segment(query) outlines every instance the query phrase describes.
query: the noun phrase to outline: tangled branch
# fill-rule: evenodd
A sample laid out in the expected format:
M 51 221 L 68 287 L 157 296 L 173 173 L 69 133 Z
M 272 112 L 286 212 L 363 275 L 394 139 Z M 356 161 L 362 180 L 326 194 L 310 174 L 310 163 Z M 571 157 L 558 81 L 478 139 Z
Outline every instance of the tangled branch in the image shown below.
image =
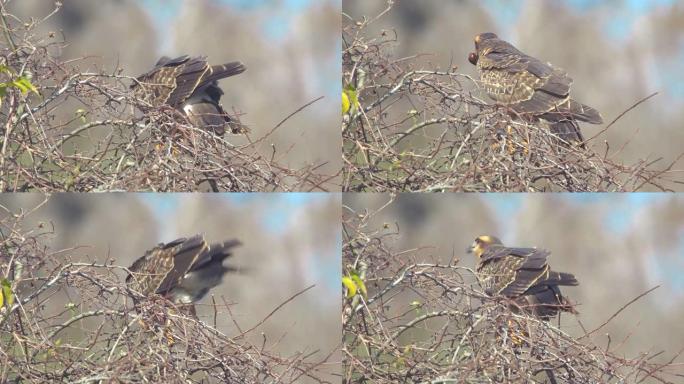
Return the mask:
M 56 48 L 67 44 L 54 33 L 44 36 L 37 35 L 37 27 L 48 19 L 25 22 L 3 11 L 5 41 L 0 44 L 0 61 L 11 73 L 28 78 L 38 93 L 27 93 L 17 88 L 9 88 L 0 101 L 0 191 L 80 191 L 124 190 L 129 191 L 264 191 L 327 190 L 334 175 L 326 175 L 319 172 L 320 164 L 311 164 L 295 170 L 284 164 L 293 148 L 282 149 L 271 146 L 264 140 L 292 116 L 286 118 L 263 137 L 252 138 L 248 132 L 243 133 L 250 143 L 238 146 L 231 144 L 230 135 L 225 138 L 192 126 L 181 113 L 169 107 L 153 108 L 132 95 L 128 86 L 135 80 L 118 67 L 111 70 L 82 71 L 78 66 L 89 66 L 93 58 L 84 58 L 63 62 L 49 54 Z
M 343 224 L 343 264 L 347 270 L 361 271 L 369 294 L 345 299 L 343 304 L 344 382 L 349 383 L 502 383 L 615 383 L 651 381 L 661 383 L 674 383 L 679 381 L 673 361 L 682 351 L 678 353 L 667 363 L 658 363 L 652 360 L 661 353 L 644 352 L 633 358 L 623 357 L 615 345 L 598 346 L 589 337 L 612 320 L 613 315 L 602 325 L 578 337 L 570 335 L 559 326 L 516 311 L 507 299 L 484 294 L 472 271 L 455 260 L 447 264 L 432 262 L 416 256 L 417 250 L 394 251 L 393 246 L 399 234 L 386 225 L 381 228 L 370 227 L 370 220 L 376 212 L 355 212 L 347 207 Z
M 45 225 L 32 231 L 25 231 L 23 221 L 30 212 L 19 213 L 1 212 L 0 217 L 0 334 L 0 382 L 162 382 L 291 383 L 303 381 L 321 383 L 328 383 L 329 371 L 325 367 L 330 356 L 314 359 L 311 353 L 299 352 L 286 357 L 274 350 L 279 342 L 274 343 L 261 333 L 263 329 L 258 327 L 292 299 L 286 301 L 254 326 L 238 328 L 237 336 L 229 336 L 216 329 L 216 315 L 230 317 L 236 325 L 240 322 L 233 317 L 228 304 L 214 303 L 214 324 L 209 324 L 187 313 L 161 297 L 143 300 L 132 306 L 134 293 L 129 291 L 121 277 L 128 270 L 110 262 L 103 263 L 72 260 L 71 249 L 55 251 L 41 245 L 54 236 L 53 230 Z M 255 345 L 250 339 L 263 341 Z
M 535 121 L 479 99 L 478 81 L 458 71 L 456 65 L 447 71 L 414 69 L 416 57 L 395 58 L 392 53 L 400 40 L 394 32 L 385 30 L 378 36 L 369 36 L 368 27 L 391 9 L 391 5 L 381 15 L 372 19 L 351 20 L 346 15 L 343 30 L 343 84 L 355 90 L 359 105 L 343 118 L 344 190 L 374 192 L 397 191 L 431 192 L 448 191 L 487 192 L 498 191 L 588 191 L 614 191 L 669 190 L 675 179 L 674 163 L 659 166 L 662 159 L 646 159 L 627 165 L 615 159 L 622 149 L 596 143 L 600 137 L 592 137 L 584 148 L 564 142 L 552 133 L 543 121 Z

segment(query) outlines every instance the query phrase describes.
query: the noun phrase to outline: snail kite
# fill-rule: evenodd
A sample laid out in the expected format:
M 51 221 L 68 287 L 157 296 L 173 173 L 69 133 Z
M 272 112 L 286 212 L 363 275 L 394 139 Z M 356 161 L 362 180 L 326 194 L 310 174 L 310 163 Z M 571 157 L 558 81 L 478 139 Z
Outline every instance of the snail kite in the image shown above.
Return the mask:
M 222 265 L 223 260 L 231 256 L 233 248 L 240 245 L 239 240 L 230 240 L 209 246 L 200 234 L 190 238 L 181 238 L 168 243 L 161 243 L 149 250 L 129 267 L 130 274 L 126 277 L 126 283 L 129 288 L 145 296 L 159 294 L 178 304 L 191 304 L 200 300 L 212 288 L 220 284 L 224 274 L 236 269 Z
M 227 125 L 234 134 L 240 132 L 243 128 L 231 119 L 220 104 L 220 99 L 223 94 L 222 90 L 218 85 L 218 80 L 239 74 L 245 71 L 246 67 L 240 62 L 230 62 L 225 64 L 209 66 L 205 57 L 190 57 L 185 55 L 172 59 L 165 56 L 159 59 L 154 68 L 148 72 L 138 77 L 131 87 L 136 97 L 155 107 L 168 105 L 184 113 L 188 120 L 192 125 L 212 131 L 218 135 L 223 135 Z
M 481 33 L 474 38 L 476 52 L 471 52 L 468 57 L 469 61 L 478 68 L 482 87 L 493 100 L 509 107 L 518 114 L 531 116 L 548 122 L 551 132 L 567 143 L 582 143 L 584 139 L 580 131 L 577 121 L 581 121 L 594 124 L 602 124 L 603 120 L 599 112 L 595 109 L 569 98 L 572 80 L 565 71 L 543 62 L 520 51 L 509 43 L 500 39 L 493 33 Z
M 547 263 L 547 257 L 551 254 L 547 250 L 532 248 L 513 248 L 505 247 L 497 237 L 484 235 L 477 238 L 468 251 L 474 253 L 478 260 L 476 271 L 486 293 L 490 295 L 502 295 L 511 299 L 520 307 L 544 320 L 548 320 L 560 311 L 576 313 L 572 305 L 561 293 L 559 286 L 577 286 L 578 282 L 573 274 L 552 271 Z

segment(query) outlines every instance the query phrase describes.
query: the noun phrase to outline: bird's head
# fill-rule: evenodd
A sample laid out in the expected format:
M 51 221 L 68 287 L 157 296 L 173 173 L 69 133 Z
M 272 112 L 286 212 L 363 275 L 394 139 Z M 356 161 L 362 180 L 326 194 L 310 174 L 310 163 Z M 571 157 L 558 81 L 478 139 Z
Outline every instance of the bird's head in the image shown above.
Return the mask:
M 468 56 L 468 60 L 472 65 L 477 65 L 480 55 L 487 53 L 482 51 L 486 46 L 490 45 L 489 43 L 495 41 L 493 40 L 498 40 L 498 36 L 495 34 L 490 32 L 487 32 L 476 35 L 474 39 L 475 48 L 475 52 L 471 52 Z
M 480 46 L 484 43 L 485 45 L 487 40 L 498 39 L 498 37 L 496 34 L 489 32 L 484 32 L 486 33 L 482 33 L 475 36 L 474 41 L 476 50 L 480 51 Z
M 483 236 L 478 236 L 470 247 L 468 247 L 466 251 L 469 253 L 474 253 L 478 260 L 486 250 L 486 249 L 492 245 L 503 245 L 500 239 L 494 236 L 486 235 L 481 235 Z

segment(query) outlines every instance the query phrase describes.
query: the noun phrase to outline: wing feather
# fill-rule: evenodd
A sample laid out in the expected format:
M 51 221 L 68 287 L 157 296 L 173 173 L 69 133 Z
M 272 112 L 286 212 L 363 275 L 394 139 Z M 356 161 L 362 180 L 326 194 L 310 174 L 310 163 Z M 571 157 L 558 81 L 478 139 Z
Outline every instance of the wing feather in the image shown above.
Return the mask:
M 593 108 L 577 102 L 569 98 L 572 80 L 565 71 L 523 53 L 509 43 L 490 36 L 484 39 L 476 39 L 476 52 L 472 54 L 474 58 L 473 63 L 478 67 L 482 86 L 488 95 L 498 103 L 509 106 L 513 110 L 519 113 L 528 113 L 551 122 L 551 130 L 567 142 L 583 141 L 578 125 L 572 120 L 577 120 L 600 125 L 603 121 L 599 112 Z
M 174 247 L 166 248 L 169 257 L 173 260 L 173 267 L 168 271 L 156 290 L 156 293 L 162 294 L 174 288 L 186 274 L 186 273 L 192 269 L 200 255 L 206 250 L 208 246 L 204 239 L 200 234 L 188 239 L 183 239 L 182 243 L 178 244 Z M 177 240 L 172 243 L 177 243 Z

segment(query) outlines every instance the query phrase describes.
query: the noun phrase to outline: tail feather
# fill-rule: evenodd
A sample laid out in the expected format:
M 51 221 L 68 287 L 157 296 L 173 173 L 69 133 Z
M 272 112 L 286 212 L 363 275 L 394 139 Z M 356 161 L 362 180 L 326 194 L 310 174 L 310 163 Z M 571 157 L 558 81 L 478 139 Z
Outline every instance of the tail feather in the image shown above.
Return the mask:
M 570 273 L 550 271 L 548 278 L 542 281 L 538 282 L 538 284 L 552 285 L 571 286 L 575 286 L 580 285 L 574 275 Z
M 570 273 L 560 272 L 556 272 L 559 276 L 558 285 L 562 285 L 575 286 L 579 285 L 579 283 L 574 275 Z
M 221 262 L 225 259 L 231 256 L 233 252 L 233 248 L 241 245 L 241 242 L 235 239 L 213 244 L 212 244 L 205 253 L 200 258 L 196 263 L 193 269 L 200 269 L 206 266 L 210 263 Z
M 567 105 L 567 109 L 571 115 L 572 118 L 585 122 L 593 124 L 603 124 L 603 119 L 599 112 L 595 109 L 571 99 L 568 99 Z
M 569 119 L 565 119 L 558 121 L 549 123 L 549 127 L 552 133 L 557 136 L 564 141 L 571 143 L 583 143 L 584 139 L 579 127 L 576 121 Z M 584 149 L 584 144 L 579 145 Z
M 593 124 L 602 124 L 603 120 L 600 113 L 595 109 L 569 98 L 568 99 L 550 111 L 539 117 L 549 122 L 551 132 L 563 140 L 571 143 L 576 142 L 582 143 L 584 139 L 582 135 L 577 121 L 587 122 Z
M 573 304 L 562 295 L 558 286 L 552 286 L 546 285 L 542 287 L 538 286 L 534 293 L 525 295 L 524 297 L 526 302 L 524 305 L 528 306 L 527 309 L 542 319 L 547 320 L 554 316 L 560 311 L 576 314 L 578 313 L 574 308 Z

